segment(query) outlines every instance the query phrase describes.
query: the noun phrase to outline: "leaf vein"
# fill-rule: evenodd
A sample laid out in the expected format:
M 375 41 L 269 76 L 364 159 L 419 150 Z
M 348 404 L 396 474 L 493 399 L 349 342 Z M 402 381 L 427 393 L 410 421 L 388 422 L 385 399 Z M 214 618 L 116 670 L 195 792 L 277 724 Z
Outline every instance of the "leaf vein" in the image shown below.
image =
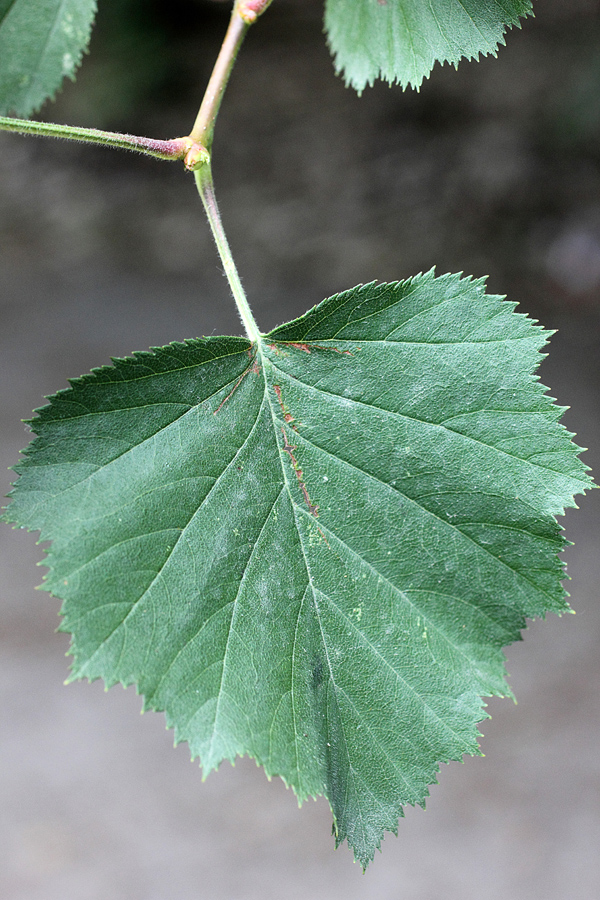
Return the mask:
M 403 497 L 409 503 L 415 506 L 427 515 L 437 520 L 444 526 L 460 534 L 479 551 L 489 556 L 517 576 L 521 578 L 529 585 L 549 598 L 554 605 L 554 599 L 546 591 L 529 580 L 524 574 L 517 571 L 504 560 L 497 557 L 486 548 L 478 543 L 468 535 L 463 533 L 458 526 L 445 520 L 422 505 L 417 501 L 405 494 L 396 487 L 389 484 L 376 476 L 332 452 L 321 447 L 298 432 L 298 437 L 318 450 L 334 458 Z
M 350 397 L 346 397 L 330 390 L 312 385 L 297 376 L 294 381 L 315 392 L 325 394 L 340 400 L 383 413 L 393 418 L 404 419 L 444 431 L 462 438 L 467 442 L 471 442 L 484 447 L 499 454 L 518 461 L 534 468 L 564 476 L 564 473 L 552 468 L 516 455 L 479 439 L 447 427 L 442 423 L 438 423 L 419 418 L 407 413 L 387 409 L 365 401 Z M 290 375 L 273 363 L 274 367 L 289 379 Z M 569 476 L 578 482 L 588 484 L 581 477 Z M 504 412 L 502 409 L 497 412 Z
M 439 721 L 440 725 L 460 741 L 460 735 L 449 725 L 448 725 L 423 697 L 416 688 L 407 681 L 401 674 L 383 655 L 379 650 L 345 613 L 332 597 L 325 594 L 317 588 L 313 588 L 325 598 L 344 620 L 347 624 L 358 636 L 362 643 L 366 644 L 370 649 L 381 661 L 396 677 L 397 681 L 402 683 L 415 698 L 419 700 L 424 709 L 428 710 L 435 719 Z M 408 741 L 417 749 L 412 741 Z
M 133 603 L 129 611 L 120 624 L 119 622 L 108 636 L 104 638 L 92 655 L 89 658 L 85 667 L 87 668 L 91 662 L 105 644 L 120 627 L 125 626 L 128 619 L 144 597 L 145 597 L 157 581 L 176 549 L 190 524 L 208 499 L 225 474 L 237 458 L 249 441 L 259 420 L 263 405 L 261 403 L 256 418 L 247 436 L 228 464 L 219 475 L 200 505 L 197 509 L 193 511 L 185 526 L 181 530 L 177 538 L 165 559 L 159 571 L 154 578 L 141 594 Z
M 217 726 L 220 708 L 221 699 L 224 693 L 223 686 L 225 679 L 228 653 L 231 636 L 235 629 L 235 621 L 239 606 L 238 602 L 246 581 L 256 549 L 272 513 L 284 490 L 283 484 L 271 505 L 258 534 L 254 542 L 248 559 L 244 568 L 244 572 L 234 599 L 230 623 L 223 658 L 220 683 L 218 691 L 213 723 L 213 727 L 210 745 L 208 751 L 209 758 L 212 758 L 213 754 L 214 739 L 217 732 Z M 261 406 L 261 412 L 264 404 L 264 400 Z

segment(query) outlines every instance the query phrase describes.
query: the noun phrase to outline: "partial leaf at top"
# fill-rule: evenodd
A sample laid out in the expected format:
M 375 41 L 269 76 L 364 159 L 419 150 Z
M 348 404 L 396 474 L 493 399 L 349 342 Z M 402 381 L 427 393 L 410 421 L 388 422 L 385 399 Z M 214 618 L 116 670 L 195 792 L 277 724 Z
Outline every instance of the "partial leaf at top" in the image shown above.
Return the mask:
M 359 92 L 379 78 L 406 86 L 418 87 L 429 74 L 436 62 L 457 64 L 463 57 L 468 59 L 496 52 L 499 44 L 503 43 L 506 28 L 519 24 L 521 17 L 531 14 L 532 0 L 416 0 L 326 0 L 325 25 L 338 73 L 343 71 L 346 82 L 356 88 Z
M 65 77 L 73 78 L 88 44 L 96 9 L 96 0 L 0 0 L 0 115 L 15 113 L 19 116 L 29 116 L 59 89 Z
M 505 300 L 485 294 L 482 282 L 430 273 L 401 283 L 363 286 L 332 297 L 300 318 L 269 333 L 258 347 L 241 338 L 203 338 L 138 354 L 86 375 L 53 397 L 32 424 L 38 436 L 28 449 L 6 518 L 51 539 L 45 588 L 63 599 L 64 630 L 72 632 L 73 677 L 137 684 L 147 708 L 164 711 L 178 741 L 186 740 L 206 771 L 246 753 L 293 788 L 300 799 L 324 793 L 332 806 L 337 843 L 346 839 L 365 867 L 387 830 L 396 832 L 403 805 L 423 803 L 440 764 L 476 751 L 483 696 L 506 693 L 502 647 L 519 638 L 527 617 L 567 610 L 558 555 L 564 543 L 555 516 L 591 483 L 557 409 L 533 374 L 547 334 Z

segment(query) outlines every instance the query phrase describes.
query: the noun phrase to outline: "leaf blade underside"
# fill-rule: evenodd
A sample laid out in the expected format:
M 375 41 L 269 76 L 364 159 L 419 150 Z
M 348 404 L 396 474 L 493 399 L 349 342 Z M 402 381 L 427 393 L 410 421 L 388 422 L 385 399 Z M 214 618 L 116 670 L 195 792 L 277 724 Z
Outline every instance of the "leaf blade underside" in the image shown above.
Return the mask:
M 428 77 L 436 62 L 448 62 L 456 66 L 462 58 L 473 59 L 480 55 L 495 54 L 507 28 L 519 25 L 520 19 L 532 13 L 532 0 L 432 0 L 426 3 L 418 0 L 325 0 L 325 29 L 338 73 L 344 72 L 345 81 L 359 92 L 379 78 L 402 85 L 419 88 L 424 78 Z
M 331 801 L 337 844 L 347 839 L 361 865 L 367 866 L 386 831 L 396 832 L 403 805 L 423 803 L 440 764 L 476 752 L 484 696 L 506 694 L 502 647 L 519 638 L 527 617 L 567 610 L 558 553 L 565 544 L 554 517 L 591 483 L 569 434 L 557 422 L 561 413 L 533 375 L 547 334 L 503 299 L 485 295 L 482 282 L 430 273 L 402 283 L 362 286 L 334 297 L 265 336 L 259 349 L 240 337 L 195 340 L 140 354 L 85 376 L 55 396 L 32 423 L 38 436 L 23 461 L 7 519 L 51 539 L 45 588 L 64 600 L 62 629 L 73 633 L 73 676 L 137 685 L 147 708 L 165 711 L 177 741 L 186 740 L 206 771 L 246 753 L 293 788 L 300 799 L 323 794 Z
M 73 79 L 88 45 L 96 10 L 96 0 L 0 0 L 0 115 L 16 114 L 25 117 L 38 110 L 48 98 L 54 97 L 66 76 Z

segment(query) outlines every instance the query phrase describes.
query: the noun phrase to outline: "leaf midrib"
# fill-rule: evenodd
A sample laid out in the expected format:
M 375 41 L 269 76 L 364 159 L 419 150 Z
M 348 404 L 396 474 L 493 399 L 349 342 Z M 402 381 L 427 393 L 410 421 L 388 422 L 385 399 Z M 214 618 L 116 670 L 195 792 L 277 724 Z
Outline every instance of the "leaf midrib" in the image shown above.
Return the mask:
M 539 592 L 545 596 L 554 604 L 554 598 L 547 593 L 545 589 L 539 587 L 529 580 L 524 574 L 517 571 L 505 561 L 496 556 L 485 547 L 474 540 L 470 535 L 466 534 L 457 526 L 443 519 L 435 513 L 423 506 L 417 501 L 405 494 L 396 487 L 389 484 L 371 473 L 325 449 L 298 432 L 294 432 L 299 439 L 313 446 L 321 452 L 328 454 L 342 463 L 351 467 L 365 476 L 371 478 L 386 488 L 401 496 L 409 503 L 414 505 L 426 515 L 434 518 L 444 526 L 454 531 L 474 546 L 478 552 L 482 552 L 511 572 L 516 578 L 521 579 L 537 592 Z M 269 356 L 265 361 L 285 377 L 290 380 L 294 380 L 311 389 L 318 392 L 328 393 L 337 398 L 359 403 L 351 398 L 344 398 L 332 392 L 324 391 L 320 388 L 316 388 L 298 378 L 294 379 L 287 373 L 278 367 Z M 274 429 L 276 429 L 274 413 L 269 394 L 269 387 L 266 374 L 266 367 L 263 361 L 263 369 L 265 385 L 265 392 L 268 398 Z M 280 450 L 279 456 L 286 484 L 287 486 L 287 476 L 284 468 Z M 297 507 L 296 503 L 288 487 L 291 502 Z M 371 407 L 382 412 L 390 412 L 377 407 Z M 451 433 L 464 437 L 459 433 L 447 430 Z M 402 415 L 394 413 L 388 413 L 392 415 Z M 434 424 L 433 423 L 420 423 L 433 425 Z M 371 404 L 362 404 L 369 407 Z M 341 539 L 336 534 L 337 540 Z
M 442 719 L 413 686 L 402 677 L 381 654 L 368 638 L 350 622 L 336 603 L 327 595 L 315 587 L 307 556 L 302 533 L 296 524 L 296 530 L 302 551 L 302 557 L 304 566 L 313 596 L 314 608 L 319 624 L 323 646 L 325 652 L 330 673 L 330 680 L 336 695 L 338 688 L 334 678 L 326 640 L 324 635 L 316 597 L 317 592 L 328 600 L 337 613 L 347 620 L 360 637 L 394 674 L 431 714 L 435 718 L 439 721 L 442 727 L 447 730 L 458 740 L 459 735 Z M 296 502 L 289 485 L 288 478 L 288 473 L 284 463 L 277 433 L 279 425 L 279 418 L 270 397 L 270 386 L 267 375 L 268 366 L 271 365 L 279 370 L 270 359 L 265 358 L 261 348 L 258 349 L 261 356 L 264 384 L 264 394 L 269 406 L 274 434 L 284 481 L 295 517 L 299 513 L 312 517 L 307 511 Z M 378 574 L 387 582 L 387 579 L 351 548 L 336 534 L 321 523 L 319 527 L 323 527 L 345 546 L 360 558 L 362 562 Z M 447 640 L 445 635 L 441 634 L 432 622 L 432 628 Z M 348 753 L 348 767 L 353 770 Z M 404 598 L 410 605 L 414 606 L 408 598 Z M 397 592 L 402 593 L 397 587 Z M 342 721 L 341 710 L 340 721 Z M 301 438 L 303 437 L 295 432 Z
M 47 60 L 45 59 L 49 44 L 55 33 L 59 20 L 63 17 L 66 5 L 69 0 L 61 0 L 57 8 L 53 23 L 46 36 L 43 47 L 37 58 L 38 62 L 36 66 L 32 70 L 32 74 L 28 89 L 30 90 L 32 85 L 37 85 L 37 81 L 39 74 Z M 81 50 L 77 57 L 73 60 L 76 66 L 81 56 Z

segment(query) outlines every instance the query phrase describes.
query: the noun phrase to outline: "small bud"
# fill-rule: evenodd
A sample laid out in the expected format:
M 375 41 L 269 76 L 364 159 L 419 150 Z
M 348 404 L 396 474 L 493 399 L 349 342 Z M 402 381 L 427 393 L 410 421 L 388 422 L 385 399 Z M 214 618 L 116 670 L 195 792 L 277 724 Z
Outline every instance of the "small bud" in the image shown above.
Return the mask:
M 239 0 L 237 11 L 238 15 L 248 24 L 253 24 L 260 15 L 265 11 L 272 1 L 273 0 Z
M 190 138 L 186 139 L 189 143 L 184 156 L 184 162 L 185 168 L 189 171 L 196 171 L 210 161 L 210 155 L 204 146 Z

